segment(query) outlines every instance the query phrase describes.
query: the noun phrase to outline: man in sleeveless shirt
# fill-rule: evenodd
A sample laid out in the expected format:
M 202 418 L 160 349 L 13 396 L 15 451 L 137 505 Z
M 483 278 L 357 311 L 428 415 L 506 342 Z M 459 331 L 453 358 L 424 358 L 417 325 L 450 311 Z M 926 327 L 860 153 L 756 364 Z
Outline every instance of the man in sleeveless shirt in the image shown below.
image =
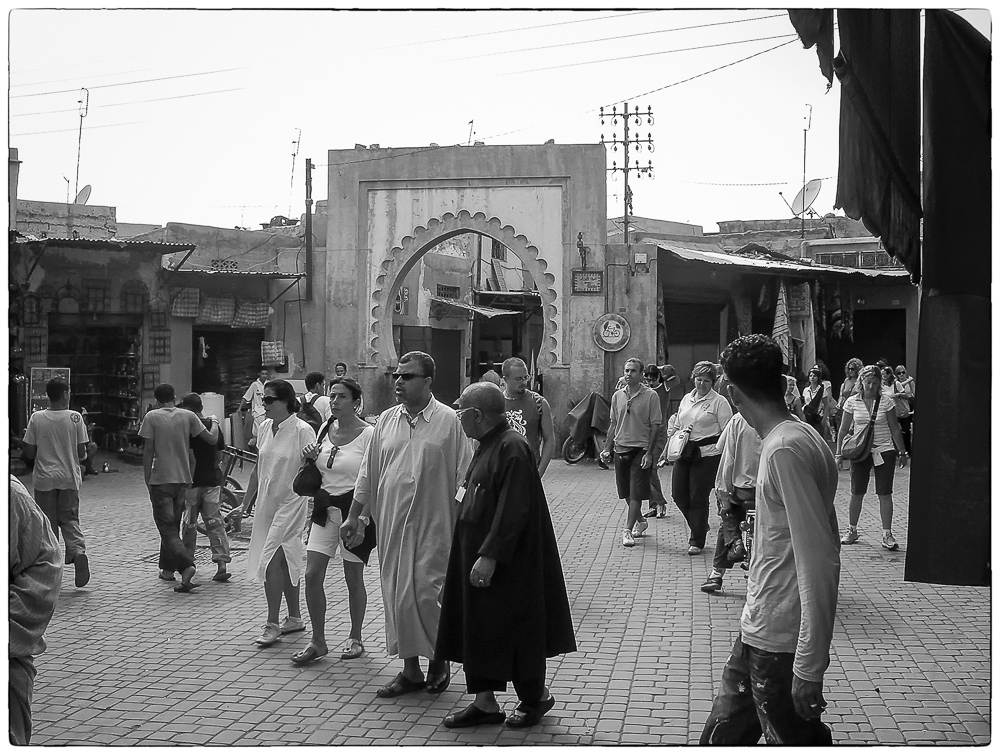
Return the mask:
M 512 357 L 502 363 L 502 371 L 505 384 L 504 391 L 506 417 L 511 427 L 525 437 L 530 446 L 538 468 L 539 476 L 543 476 L 555 452 L 555 440 L 551 410 L 548 401 L 539 394 L 528 389 L 528 371 L 523 359 Z

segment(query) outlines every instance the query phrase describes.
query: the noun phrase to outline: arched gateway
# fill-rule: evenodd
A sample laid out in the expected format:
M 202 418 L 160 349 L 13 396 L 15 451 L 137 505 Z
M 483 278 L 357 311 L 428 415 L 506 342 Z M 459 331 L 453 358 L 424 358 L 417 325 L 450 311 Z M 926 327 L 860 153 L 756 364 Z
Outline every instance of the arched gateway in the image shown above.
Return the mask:
M 527 342 L 556 413 L 567 409 L 572 395 L 599 387 L 603 379 L 603 356 L 590 337 L 590 325 L 604 313 L 604 296 L 573 296 L 570 273 L 581 265 L 578 238 L 590 249 L 589 275 L 603 274 L 606 237 L 606 161 L 603 145 L 484 146 L 405 149 L 360 148 L 330 151 L 325 266 L 324 368 L 331 374 L 336 361 L 346 361 L 366 391 L 366 407 L 378 412 L 393 402 L 388 375 L 396 365 L 402 332 L 426 331 L 425 342 L 451 340 L 449 369 L 460 387 L 480 375 L 472 325 L 461 330 L 437 319 L 428 302 L 441 303 L 441 289 L 451 289 L 449 310 L 465 308 L 468 322 L 482 323 L 482 289 L 469 291 L 470 262 L 456 253 L 450 261 L 452 279 L 465 263 L 465 285 L 456 297 L 457 285 L 440 285 L 420 259 L 440 255 L 443 242 L 460 246 L 476 236 L 497 241 L 494 249 L 509 250 L 516 258 L 509 263 L 531 277 L 537 290 L 529 319 L 527 305 L 522 312 Z M 394 304 L 401 285 L 420 307 L 408 314 L 408 325 L 393 324 Z M 498 338 L 490 359 L 517 351 L 517 344 Z M 409 335 L 404 348 L 413 348 Z

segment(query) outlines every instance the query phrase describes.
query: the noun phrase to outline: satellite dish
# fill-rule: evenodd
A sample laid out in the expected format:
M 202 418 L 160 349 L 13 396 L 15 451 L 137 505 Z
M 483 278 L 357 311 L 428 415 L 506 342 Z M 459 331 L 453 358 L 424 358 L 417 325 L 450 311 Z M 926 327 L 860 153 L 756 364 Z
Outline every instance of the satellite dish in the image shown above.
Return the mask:
M 796 196 L 791 204 L 790 209 L 795 216 L 799 216 L 808 211 L 811 207 L 819 195 L 822 184 L 822 179 L 812 179 L 806 183 Z
M 91 195 L 92 187 L 88 184 L 83 187 L 79 192 L 74 200 L 73 204 L 81 205 L 85 205 Z

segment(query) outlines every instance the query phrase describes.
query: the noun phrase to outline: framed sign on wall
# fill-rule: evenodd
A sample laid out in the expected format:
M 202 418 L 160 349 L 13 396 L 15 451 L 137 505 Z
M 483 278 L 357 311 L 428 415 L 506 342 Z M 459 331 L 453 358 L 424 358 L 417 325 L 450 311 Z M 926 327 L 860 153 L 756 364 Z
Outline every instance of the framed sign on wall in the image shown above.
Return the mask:
M 630 338 L 630 327 L 625 318 L 617 314 L 610 313 L 602 316 L 594 323 L 594 339 L 596 344 L 605 351 L 614 352 L 618 351 L 626 346 Z
M 589 270 L 572 270 L 572 294 L 604 294 L 604 283 L 603 272 L 598 270 L 593 271 Z

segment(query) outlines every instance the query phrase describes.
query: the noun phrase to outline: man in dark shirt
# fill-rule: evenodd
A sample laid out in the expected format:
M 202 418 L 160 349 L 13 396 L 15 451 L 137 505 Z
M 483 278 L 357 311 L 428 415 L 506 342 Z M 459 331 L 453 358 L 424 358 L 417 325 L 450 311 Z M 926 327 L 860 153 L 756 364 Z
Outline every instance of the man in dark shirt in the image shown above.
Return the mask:
M 528 389 L 528 370 L 523 360 L 515 357 L 503 361 L 502 370 L 505 384 L 503 388 L 506 406 L 506 416 L 511 428 L 523 435 L 527 440 L 539 470 L 539 476 L 543 476 L 555 452 L 555 438 L 551 410 L 548 401 L 538 393 Z
M 505 723 L 513 729 L 535 726 L 556 702 L 545 685 L 546 659 L 577 650 L 555 534 L 534 457 L 523 437 L 508 425 L 503 394 L 495 385 L 479 382 L 467 387 L 457 403 L 462 429 L 480 443 L 458 495 L 460 505 L 442 597 L 435 657 L 463 663 L 468 691 L 476 697 L 470 706 L 445 718 L 445 727 L 456 728 Z M 520 702 L 508 716 L 501 710 L 494 693 L 505 690 L 511 680 Z
M 666 368 L 674 369 L 668 365 L 661 367 L 654 364 L 645 366 L 644 377 L 647 384 L 657 395 L 660 401 L 661 417 L 664 421 L 660 426 L 659 433 L 654 449 L 654 458 L 659 458 L 666 443 L 666 420 L 670 415 L 670 392 L 672 387 L 679 383 L 675 371 L 672 377 L 672 382 L 670 386 L 664 382 L 662 370 Z M 643 515 L 650 518 L 662 518 L 667 516 L 666 500 L 662 492 L 661 482 L 655 465 L 650 472 L 650 510 Z
M 212 579 L 221 582 L 229 580 L 231 575 L 227 570 L 227 564 L 231 561 L 229 545 L 221 510 L 222 472 L 219 462 L 219 453 L 226 445 L 221 431 L 214 445 L 198 437 L 191 438 L 190 443 L 193 460 L 192 486 L 186 491 L 185 512 L 181 527 L 184 546 L 194 555 L 197 537 L 197 524 L 199 513 L 204 521 L 212 553 L 212 560 L 217 564 L 217 572 Z M 201 397 L 196 393 L 190 393 L 183 397 L 178 406 L 195 413 L 210 430 L 215 419 L 202 417 L 203 405 Z

